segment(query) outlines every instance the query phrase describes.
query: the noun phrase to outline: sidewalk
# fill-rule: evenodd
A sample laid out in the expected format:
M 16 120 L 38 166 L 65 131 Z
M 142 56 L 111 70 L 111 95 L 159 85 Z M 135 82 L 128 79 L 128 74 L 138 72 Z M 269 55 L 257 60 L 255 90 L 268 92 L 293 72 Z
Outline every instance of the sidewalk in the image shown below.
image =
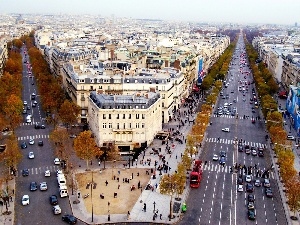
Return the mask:
M 170 208 L 170 203 L 171 197 L 167 195 L 163 195 L 159 193 L 159 182 L 164 173 L 163 171 L 161 176 L 157 170 L 156 173 L 156 179 L 149 179 L 149 183 L 155 187 L 157 184 L 157 188 L 154 188 L 154 191 L 143 189 L 137 201 L 131 210 L 129 218 L 128 219 L 127 214 L 110 214 L 110 221 L 108 221 L 108 215 L 94 215 L 92 223 L 92 214 L 87 212 L 82 201 L 78 204 L 72 204 L 77 199 L 75 195 L 70 195 L 69 199 L 73 214 L 78 218 L 86 223 L 91 224 L 125 222 L 154 222 L 167 224 L 177 222 L 180 218 L 181 210 L 181 205 L 185 202 L 190 190 L 189 184 L 187 183 L 183 193 L 180 197 L 180 201 L 176 201 L 174 195 L 172 201 L 173 214 L 173 219 L 169 220 Z M 161 153 L 165 155 L 165 160 L 170 168 L 169 173 L 174 173 L 177 168 L 177 164 L 181 161 L 181 155 L 184 151 L 186 146 L 184 140 L 181 145 L 178 141 L 174 141 L 174 145 L 172 148 L 172 153 L 170 154 L 165 153 L 166 144 L 162 144 L 162 140 L 154 139 L 153 143 L 145 150 L 145 155 L 140 153 L 138 160 L 132 164 L 135 168 L 154 168 L 155 161 L 158 161 L 157 166 L 161 165 L 162 161 L 157 154 L 150 154 L 152 151 L 152 147 L 156 149 L 161 148 Z M 185 141 L 185 138 L 193 124 L 188 122 L 179 128 Z M 167 130 L 170 128 L 176 130 L 180 122 L 172 120 L 172 122 L 163 125 L 163 130 Z M 140 163 L 144 156 L 144 162 L 147 158 L 151 160 L 150 165 Z M 93 163 L 92 168 L 99 169 L 97 163 Z M 81 172 L 85 171 L 85 166 L 76 171 Z M 195 117 L 195 113 L 189 115 L 190 120 Z M 115 166 L 123 169 L 123 164 L 121 163 Z M 158 216 L 154 219 L 154 206 Z M 146 212 L 143 211 L 144 202 L 147 206 Z M 187 118 L 181 112 L 181 119 Z M 187 108 L 181 108 L 180 111 L 187 110 Z M 197 105 L 192 109 L 196 109 Z M 106 167 L 109 167 L 108 163 Z
M 11 200 L 9 202 L 8 207 L 8 211 L 11 213 L 8 215 L 4 214 L 2 214 L 6 212 L 6 208 L 5 204 L 1 205 L 0 206 L 1 210 L 0 219 L 0 224 L 3 225 L 13 225 L 14 223 L 14 215 L 15 211 L 14 209 L 15 199 L 15 195 L 13 195 Z M 15 192 L 15 178 L 11 179 L 13 180 L 8 181 L 8 184 L 9 190 L 14 190 Z M 1 191 L 6 189 L 6 184 L 2 184 Z M 1 200 L 2 202 L 2 199 Z
M 278 182 L 278 186 L 280 190 L 283 204 L 288 214 L 287 216 L 286 214 L 288 220 L 288 224 L 295 225 L 300 225 L 300 216 L 299 211 L 297 211 L 295 216 L 299 219 L 297 220 L 292 220 L 291 221 L 290 216 L 294 216 L 294 212 L 291 211 L 287 203 L 286 204 L 287 200 L 286 193 L 282 190 L 284 190 L 283 184 L 280 181 L 278 177 L 278 173 L 277 171 L 276 175 Z M 294 159 L 294 167 L 297 172 L 298 175 L 300 171 L 300 150 L 296 146 L 296 142 L 293 141 L 292 146 L 292 150 L 294 154 L 295 158 Z M 284 128 L 286 130 L 287 134 L 293 135 L 298 141 L 297 133 L 295 129 L 293 127 L 289 118 L 286 118 Z M 283 99 L 277 98 L 278 104 L 279 105 L 281 105 L 283 109 L 285 109 L 286 101 L 287 100 Z M 275 166 L 275 171 L 279 170 L 278 166 Z M 273 155 L 273 151 L 271 151 L 272 159 L 273 160 L 274 159 Z

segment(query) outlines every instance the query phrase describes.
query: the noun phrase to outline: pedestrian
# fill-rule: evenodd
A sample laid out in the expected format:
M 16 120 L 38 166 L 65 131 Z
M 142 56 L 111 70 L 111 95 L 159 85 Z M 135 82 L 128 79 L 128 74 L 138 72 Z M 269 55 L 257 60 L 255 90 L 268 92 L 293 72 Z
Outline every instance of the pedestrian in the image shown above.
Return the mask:
M 98 164 L 100 168 L 100 166 L 101 162 L 99 160 Z
M 106 183 L 106 187 L 108 185 L 108 181 L 106 179 L 105 185 Z
M 12 194 L 14 194 L 14 189 L 12 189 Z
M 130 218 L 130 212 L 128 210 L 127 216 L 127 220 L 131 219 Z
M 13 199 L 11 195 L 10 198 L 10 202 L 13 202 Z
M 144 203 L 143 210 L 145 213 L 146 211 L 146 203 Z
M 118 190 L 120 187 L 120 183 L 118 186 Z
M 177 154 L 175 158 L 177 159 Z
M 160 214 L 160 220 L 162 220 L 162 214 Z

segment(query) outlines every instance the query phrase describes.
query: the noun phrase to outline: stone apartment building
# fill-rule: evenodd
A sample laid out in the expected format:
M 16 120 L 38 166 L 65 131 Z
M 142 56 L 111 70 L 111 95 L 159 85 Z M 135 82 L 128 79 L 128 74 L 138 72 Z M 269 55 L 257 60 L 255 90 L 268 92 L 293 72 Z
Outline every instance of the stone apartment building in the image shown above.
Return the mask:
M 157 133 L 162 130 L 162 99 L 160 94 L 156 92 L 147 92 L 142 95 L 138 93 L 130 95 L 119 95 L 99 94 L 95 91 L 92 91 L 88 99 L 88 110 L 89 126 L 95 137 L 96 142 L 98 146 L 108 146 L 113 145 L 119 148 L 121 152 L 128 152 L 136 148 L 145 147 L 152 142 Z

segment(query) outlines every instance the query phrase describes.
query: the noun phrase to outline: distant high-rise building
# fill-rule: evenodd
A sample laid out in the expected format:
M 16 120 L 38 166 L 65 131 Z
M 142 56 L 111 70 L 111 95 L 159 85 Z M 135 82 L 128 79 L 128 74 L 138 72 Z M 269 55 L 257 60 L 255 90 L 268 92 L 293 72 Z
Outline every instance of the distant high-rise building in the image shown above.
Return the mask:
M 297 22 L 295 22 L 295 27 L 297 27 Z

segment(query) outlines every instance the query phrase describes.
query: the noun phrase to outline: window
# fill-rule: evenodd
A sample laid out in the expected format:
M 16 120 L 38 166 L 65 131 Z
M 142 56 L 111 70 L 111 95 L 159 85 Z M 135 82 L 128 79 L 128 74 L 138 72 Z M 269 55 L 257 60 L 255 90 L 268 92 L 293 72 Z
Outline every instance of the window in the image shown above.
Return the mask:
M 142 114 L 142 119 L 145 119 L 145 114 Z
M 121 129 L 118 127 L 120 127 L 118 122 L 117 125 L 117 129 Z
M 162 102 L 162 107 L 164 107 L 164 102 Z
M 106 114 L 103 114 L 103 119 L 106 119 Z
M 139 123 L 136 123 L 136 128 L 139 128 Z
M 131 119 L 131 114 L 129 114 L 129 119 Z
M 136 119 L 139 119 L 139 114 L 136 114 Z
M 162 94 L 162 99 L 165 99 L 165 94 Z
M 123 129 L 125 129 L 125 122 L 123 125 Z
M 102 89 L 102 86 L 99 86 L 99 89 Z
M 119 119 L 119 114 L 117 114 L 117 119 Z
M 141 126 L 143 128 L 145 128 L 145 123 L 142 123 Z
M 112 123 L 108 123 L 108 128 L 112 128 Z
M 90 86 L 90 90 L 93 90 L 93 86 Z
M 102 127 L 105 128 L 106 128 L 106 123 L 103 123 Z
M 125 119 L 125 115 L 127 114 L 123 114 L 123 119 Z
M 129 124 L 129 128 L 132 128 L 132 126 L 130 122 Z
M 111 119 L 111 114 L 108 114 L 108 119 Z

